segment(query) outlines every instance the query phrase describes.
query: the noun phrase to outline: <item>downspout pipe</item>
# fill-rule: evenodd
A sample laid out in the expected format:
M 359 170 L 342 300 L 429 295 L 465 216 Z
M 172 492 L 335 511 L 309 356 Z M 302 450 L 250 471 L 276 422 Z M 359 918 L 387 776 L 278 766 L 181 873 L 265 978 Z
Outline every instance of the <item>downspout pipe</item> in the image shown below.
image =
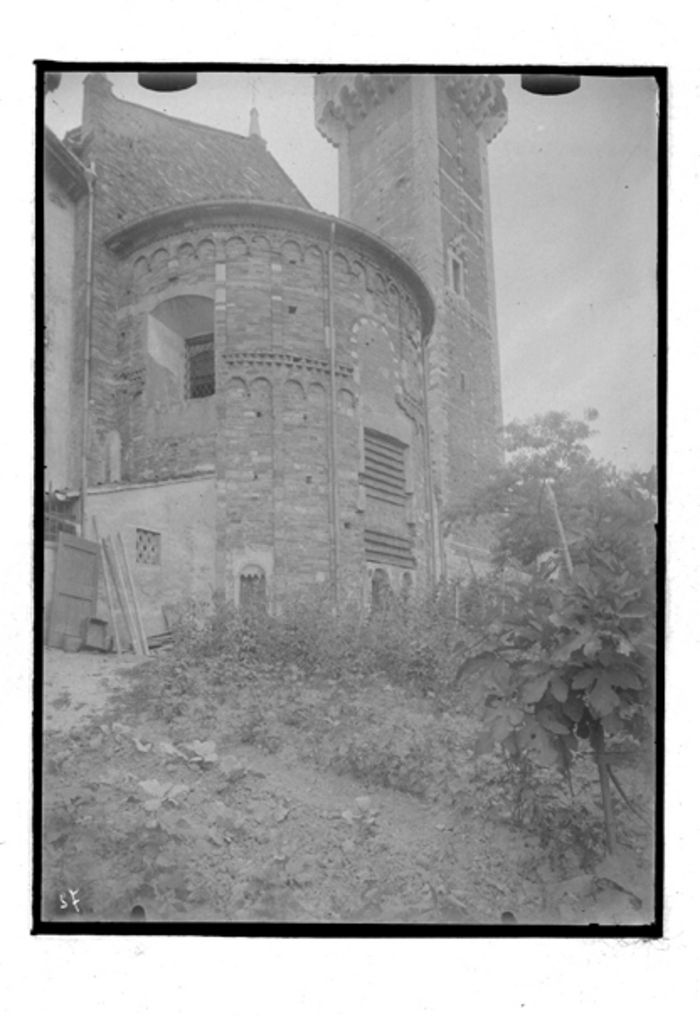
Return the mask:
M 431 442 L 428 388 L 428 343 L 432 334 L 422 344 L 423 397 L 425 408 L 425 447 L 427 484 L 429 507 L 429 516 L 431 544 L 429 558 L 429 578 L 431 585 L 435 585 L 437 580 L 437 536 L 435 512 L 436 505 L 434 492 L 433 475 L 432 448 Z
M 337 443 L 336 408 L 337 404 L 336 383 L 336 342 L 334 312 L 334 282 L 335 220 L 330 223 L 330 239 L 328 255 L 328 328 L 330 379 L 329 392 L 330 407 L 329 428 L 329 501 L 331 544 L 330 566 L 333 606 L 337 609 L 339 597 L 338 583 L 339 579 L 339 524 L 337 478 Z
M 94 236 L 94 188 L 96 177 L 94 160 L 89 167 L 84 169 L 88 190 L 88 222 L 86 284 L 86 327 L 83 366 L 83 387 L 84 391 L 80 497 L 81 509 L 81 536 L 87 539 L 87 500 L 90 429 L 91 368 L 92 350 L 93 260 Z

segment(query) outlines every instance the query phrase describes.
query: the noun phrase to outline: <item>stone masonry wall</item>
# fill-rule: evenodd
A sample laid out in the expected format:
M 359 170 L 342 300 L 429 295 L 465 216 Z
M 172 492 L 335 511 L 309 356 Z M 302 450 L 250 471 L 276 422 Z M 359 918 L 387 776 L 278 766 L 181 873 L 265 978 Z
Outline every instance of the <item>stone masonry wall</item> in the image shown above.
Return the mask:
M 366 525 L 411 541 L 418 564 L 417 582 L 425 582 L 429 541 L 419 316 L 412 297 L 392 273 L 363 251 L 337 244 L 331 281 L 328 268 L 328 244 L 290 223 L 287 229 L 243 216 L 241 221 L 188 229 L 156 239 L 132 252 L 121 265 L 119 290 L 124 304 L 117 309 L 120 387 L 115 418 L 121 447 L 122 479 L 134 482 L 180 476 L 215 469 L 217 478 L 217 587 L 236 601 L 242 572 L 252 566 L 264 569 L 273 603 L 331 578 L 329 427 L 329 300 L 332 283 L 336 359 L 336 482 L 338 517 L 338 581 L 341 598 L 367 599 L 364 532 Z M 187 399 L 179 360 L 184 356 L 173 318 L 157 342 L 152 339 L 153 322 L 167 305 L 181 307 L 184 318 L 209 303 L 216 348 L 216 393 L 208 398 Z M 410 451 L 410 490 L 405 507 L 383 506 L 362 495 L 363 427 L 371 426 L 402 441 Z
M 430 543 L 420 316 L 414 293 L 381 252 L 369 252 L 364 242 L 336 242 L 332 273 L 329 269 L 330 222 L 310 213 L 309 228 L 278 206 L 305 208 L 306 203 L 259 142 L 180 122 L 114 99 L 105 80 L 97 74 L 87 81 L 83 133 L 73 141 L 84 162 L 96 164 L 90 483 L 121 485 L 119 489 L 165 489 L 171 481 L 214 476 L 214 533 L 211 568 L 214 587 L 237 601 L 242 571 L 263 568 L 272 605 L 332 576 L 334 539 L 337 543 L 337 578 L 340 598 L 367 599 L 366 530 L 368 525 L 412 547 L 416 584 L 427 579 Z M 381 506 L 363 486 L 364 428 L 376 428 L 405 444 L 408 486 L 405 506 Z M 212 396 L 191 399 L 186 387 L 185 344 L 189 336 L 214 334 L 216 389 Z M 118 230 L 184 203 L 193 206 L 176 228 L 153 228 L 130 247 L 112 246 Z M 260 210 L 213 217 L 206 203 L 228 197 L 276 202 L 278 209 L 268 217 Z M 330 329 L 336 342 L 336 471 L 330 468 Z M 83 243 L 87 237 L 87 217 L 78 222 Z M 337 527 L 331 526 L 331 502 L 337 505 Z
M 500 428 L 502 422 L 493 265 L 488 197 L 487 142 L 505 116 L 505 104 L 498 87 L 468 76 L 359 74 L 349 73 L 321 75 L 317 87 L 317 125 L 339 149 L 342 214 L 355 223 L 380 235 L 408 257 L 428 280 L 436 303 L 437 318 L 430 346 L 429 398 L 435 488 L 441 504 L 465 501 L 480 480 L 501 457 Z M 453 291 L 452 256 L 462 264 L 461 293 Z M 463 88 L 475 89 L 473 98 L 462 93 Z
M 446 393 L 448 413 L 446 489 L 451 500 L 466 500 L 476 484 L 501 460 L 501 426 L 500 375 L 495 314 L 495 301 L 490 234 L 490 211 L 488 207 L 487 149 L 486 142 L 468 115 L 447 93 L 440 80 L 437 89 L 438 139 L 440 158 L 440 188 L 441 222 L 445 248 L 445 266 L 441 306 L 441 320 L 444 324 L 444 343 L 449 370 Z M 456 293 L 452 285 L 450 259 L 455 254 L 462 264 L 462 293 Z
M 116 320 L 117 307 L 124 305 L 119 262 L 102 241 L 110 232 L 155 211 L 195 201 L 222 198 L 260 199 L 305 208 L 309 204 L 258 139 L 248 138 L 164 116 L 152 110 L 113 98 L 111 83 L 101 74 L 90 74 L 85 83 L 82 129 L 71 136 L 72 147 L 86 165 L 94 164 L 96 174 L 94 221 L 91 426 L 89 476 L 93 484 L 107 481 L 106 448 L 111 433 L 122 428 L 124 411 L 121 399 L 125 371 L 139 370 L 138 365 L 124 364 Z M 85 271 L 87 243 L 87 201 L 78 216 L 77 258 L 78 297 Z M 151 270 L 165 277 L 169 268 L 161 253 L 152 251 Z M 87 335 L 84 322 L 79 322 L 76 333 L 77 359 L 81 357 Z M 207 251 L 197 250 L 193 264 L 195 273 L 206 265 Z

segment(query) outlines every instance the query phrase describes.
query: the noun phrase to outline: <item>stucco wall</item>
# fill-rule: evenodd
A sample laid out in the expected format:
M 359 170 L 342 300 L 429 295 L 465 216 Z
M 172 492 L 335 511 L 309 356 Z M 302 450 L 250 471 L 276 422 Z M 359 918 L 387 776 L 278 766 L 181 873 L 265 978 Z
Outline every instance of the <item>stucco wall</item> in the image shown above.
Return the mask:
M 88 518 L 97 517 L 101 537 L 122 535 L 132 572 L 146 631 L 151 634 L 164 631 L 162 608 L 192 597 L 211 599 L 214 589 L 215 525 L 215 477 L 207 477 L 119 488 L 114 487 L 90 491 L 88 498 Z M 149 530 L 160 534 L 160 564 L 140 564 L 136 559 L 137 529 Z M 107 604 L 102 590 L 99 615 L 105 619 L 109 617 Z

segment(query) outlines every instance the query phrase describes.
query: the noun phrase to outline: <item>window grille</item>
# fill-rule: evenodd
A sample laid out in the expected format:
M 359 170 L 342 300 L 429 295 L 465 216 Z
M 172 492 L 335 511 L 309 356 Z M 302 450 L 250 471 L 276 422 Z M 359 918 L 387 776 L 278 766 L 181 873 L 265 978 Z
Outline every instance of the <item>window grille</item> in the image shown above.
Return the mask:
M 368 496 L 390 503 L 403 506 L 406 499 L 406 478 L 405 445 L 386 435 L 370 430 L 364 430 L 365 471 L 361 476 L 361 481 L 367 489 Z
M 215 373 L 214 340 L 213 334 L 207 334 L 187 339 L 185 344 L 186 352 L 186 392 L 187 398 L 192 399 L 208 397 L 215 393 Z
M 161 537 L 160 533 L 143 529 L 136 529 L 136 561 L 138 564 L 151 565 L 159 565 L 161 558 Z

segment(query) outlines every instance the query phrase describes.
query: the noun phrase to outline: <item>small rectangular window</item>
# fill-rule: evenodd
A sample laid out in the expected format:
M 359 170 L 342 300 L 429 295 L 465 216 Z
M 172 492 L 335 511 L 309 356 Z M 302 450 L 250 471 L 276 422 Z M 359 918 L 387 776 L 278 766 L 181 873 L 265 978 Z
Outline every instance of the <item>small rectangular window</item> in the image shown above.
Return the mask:
M 215 373 L 214 340 L 213 333 L 194 337 L 186 340 L 186 395 L 188 399 L 192 399 L 208 397 L 215 393 Z
M 136 529 L 136 563 L 146 565 L 160 565 L 161 559 L 161 534 L 157 532 L 143 529 Z

